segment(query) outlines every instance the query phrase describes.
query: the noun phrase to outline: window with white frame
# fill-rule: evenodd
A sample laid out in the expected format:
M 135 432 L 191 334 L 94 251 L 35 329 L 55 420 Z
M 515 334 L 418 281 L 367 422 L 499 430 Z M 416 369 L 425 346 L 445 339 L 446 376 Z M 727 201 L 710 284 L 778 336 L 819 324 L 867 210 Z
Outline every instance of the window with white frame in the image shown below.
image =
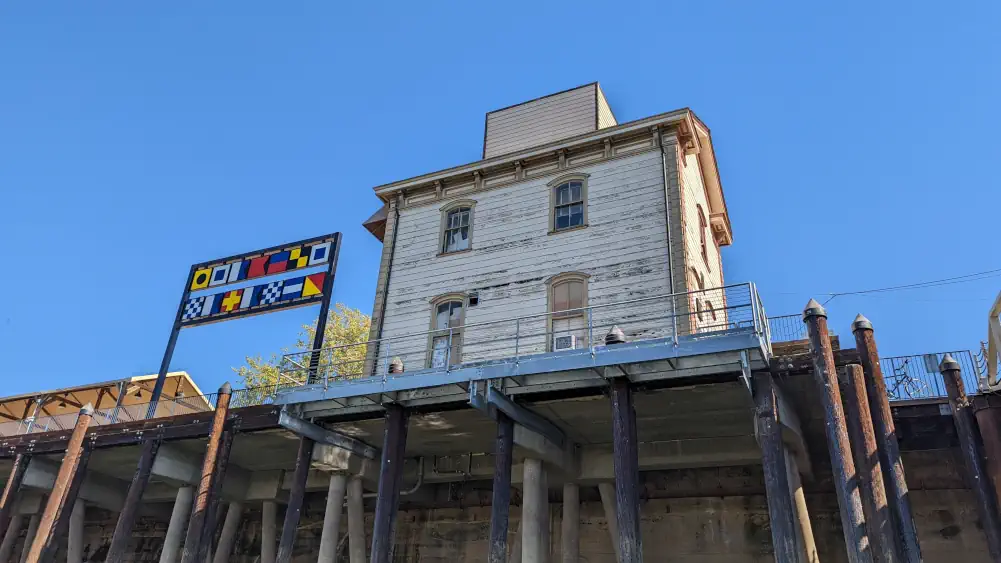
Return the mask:
M 441 253 L 448 253 L 470 249 L 471 233 L 471 225 L 472 205 L 460 205 L 444 211 L 443 234 L 441 248 Z
M 561 182 L 552 188 L 551 199 L 551 231 L 556 232 L 586 225 L 586 178 L 580 177 Z
M 587 275 L 580 273 L 566 273 L 555 276 L 549 280 L 549 331 L 551 335 L 550 350 L 555 351 L 577 348 L 587 345 L 587 313 L 585 309 L 588 305 L 587 290 Z
M 443 368 L 447 365 L 455 365 L 461 362 L 462 328 L 464 322 L 465 300 L 464 296 L 458 295 L 450 295 L 439 298 L 432 303 L 432 330 L 430 342 L 430 358 L 429 365 L 433 368 Z

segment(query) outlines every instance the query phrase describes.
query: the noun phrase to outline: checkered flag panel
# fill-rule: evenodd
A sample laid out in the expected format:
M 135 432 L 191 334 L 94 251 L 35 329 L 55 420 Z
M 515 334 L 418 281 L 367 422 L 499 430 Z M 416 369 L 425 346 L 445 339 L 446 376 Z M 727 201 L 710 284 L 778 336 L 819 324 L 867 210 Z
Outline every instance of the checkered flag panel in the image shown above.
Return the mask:
M 262 290 L 259 303 L 262 305 L 269 305 L 278 301 L 282 294 L 282 288 L 285 281 L 277 281 L 270 283 Z
M 185 305 L 182 316 L 182 321 L 188 321 L 196 318 L 201 314 L 204 304 L 205 298 L 204 296 L 190 299 Z

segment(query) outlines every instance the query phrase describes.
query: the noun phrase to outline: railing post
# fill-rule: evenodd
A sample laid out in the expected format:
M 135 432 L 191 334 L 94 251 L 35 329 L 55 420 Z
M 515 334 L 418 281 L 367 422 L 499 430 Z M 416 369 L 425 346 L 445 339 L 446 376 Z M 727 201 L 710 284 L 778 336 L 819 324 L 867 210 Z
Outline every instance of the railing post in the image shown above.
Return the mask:
M 519 362 L 519 355 L 520 333 L 520 317 L 516 319 L 515 349 L 514 355 L 515 357 L 515 364 L 517 365 Z
M 588 335 L 588 341 L 589 349 L 593 357 L 594 354 L 593 333 L 593 317 L 592 313 L 593 311 L 591 307 L 588 307 L 587 311 Z
M 385 362 L 383 368 L 383 374 L 384 378 L 388 376 L 389 365 L 391 361 L 391 342 L 387 340 L 386 345 L 386 356 Z
M 451 354 L 453 338 L 453 328 L 449 328 L 448 342 L 446 352 L 446 357 L 445 368 L 446 372 L 450 372 Z
M 672 327 L 672 334 L 673 344 L 676 348 L 679 342 L 678 339 L 678 329 L 676 301 L 676 294 L 672 293 L 671 296 L 671 305 Z

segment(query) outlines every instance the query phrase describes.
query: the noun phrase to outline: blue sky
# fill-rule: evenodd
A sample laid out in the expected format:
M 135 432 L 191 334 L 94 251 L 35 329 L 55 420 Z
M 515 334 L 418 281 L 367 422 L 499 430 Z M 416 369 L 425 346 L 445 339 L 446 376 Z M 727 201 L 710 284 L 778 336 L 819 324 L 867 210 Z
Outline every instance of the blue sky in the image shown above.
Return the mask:
M 84 3 L 80 2 L 6 2 L 0 11 L 0 292 L 0 396 L 156 371 L 190 263 L 339 230 L 345 234 L 334 299 L 370 312 L 381 245 L 360 226 L 378 206 L 372 186 L 479 159 L 484 112 L 598 79 L 621 122 L 689 105 L 711 127 L 734 232 L 734 245 L 723 250 L 727 281 L 757 281 L 769 313 L 799 312 L 810 296 L 923 281 L 1001 268 L 997 244 L 1001 191 L 997 181 L 1001 87 L 998 3 L 838 3 L 832 6 L 652 2 L 631 4 L 467 3 L 346 3 L 185 2 Z M 980 281 L 911 291 L 839 297 L 828 303 L 832 327 L 850 340 L 849 323 L 859 310 L 873 320 L 884 355 L 972 348 L 986 335 L 986 309 L 1001 286 L 1001 276 Z M 181 335 L 172 368 L 190 370 L 205 391 L 215 390 L 247 354 L 272 352 L 294 342 L 298 327 L 316 316 L 312 308 L 187 330 Z

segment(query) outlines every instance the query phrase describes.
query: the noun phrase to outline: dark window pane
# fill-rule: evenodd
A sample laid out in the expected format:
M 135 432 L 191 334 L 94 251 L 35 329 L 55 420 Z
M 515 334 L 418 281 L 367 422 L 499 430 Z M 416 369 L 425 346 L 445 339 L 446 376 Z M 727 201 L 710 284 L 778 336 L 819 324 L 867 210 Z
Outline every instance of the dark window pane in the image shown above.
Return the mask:
M 583 225 L 583 205 L 578 203 L 573 205 L 569 207 L 570 220 L 569 222 L 570 226 L 578 226 Z
M 568 290 L 568 298 L 567 309 L 579 309 L 584 307 L 583 298 L 583 283 L 576 281 L 572 281 L 565 284 Z

